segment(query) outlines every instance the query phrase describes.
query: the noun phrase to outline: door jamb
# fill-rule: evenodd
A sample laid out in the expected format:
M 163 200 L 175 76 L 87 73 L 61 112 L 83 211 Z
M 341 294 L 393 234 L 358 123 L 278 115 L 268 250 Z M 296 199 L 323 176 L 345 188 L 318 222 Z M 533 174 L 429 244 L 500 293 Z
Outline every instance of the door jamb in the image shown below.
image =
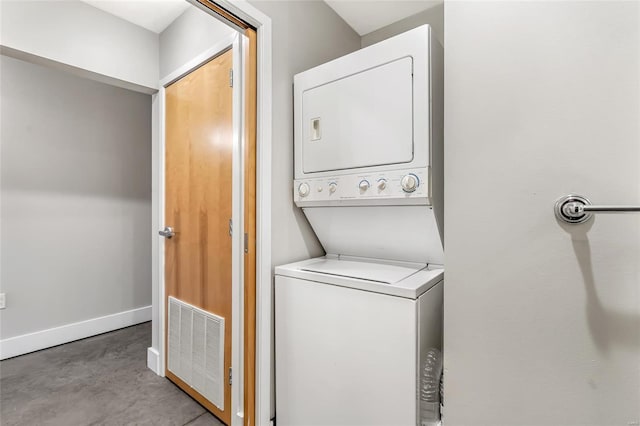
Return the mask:
M 272 138 L 272 23 L 270 18 L 245 0 L 208 0 L 243 21 L 253 26 L 257 32 L 257 122 L 256 173 L 256 295 L 256 391 L 255 412 L 257 425 L 269 425 L 271 421 L 273 379 L 272 374 L 272 361 L 273 287 L 271 257 L 271 216 L 272 212 L 271 199 L 271 176 L 272 164 L 271 160 Z
M 233 166 L 232 239 L 232 337 L 232 357 L 233 385 L 231 389 L 231 417 L 233 426 L 244 424 L 244 314 L 245 309 L 244 290 L 244 236 L 245 220 L 244 215 L 245 195 L 245 120 L 245 66 L 244 61 L 246 45 L 245 37 L 238 33 L 235 37 L 233 47 L 233 141 Z

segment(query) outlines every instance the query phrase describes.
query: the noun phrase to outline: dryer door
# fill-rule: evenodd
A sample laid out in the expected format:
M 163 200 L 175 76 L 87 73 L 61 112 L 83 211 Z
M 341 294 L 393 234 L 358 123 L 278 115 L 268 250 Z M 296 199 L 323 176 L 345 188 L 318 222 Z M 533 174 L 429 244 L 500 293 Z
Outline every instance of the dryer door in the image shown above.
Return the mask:
M 321 172 L 410 162 L 413 158 L 413 57 L 406 56 L 391 62 L 356 73 L 304 91 L 302 95 L 302 148 L 304 173 Z

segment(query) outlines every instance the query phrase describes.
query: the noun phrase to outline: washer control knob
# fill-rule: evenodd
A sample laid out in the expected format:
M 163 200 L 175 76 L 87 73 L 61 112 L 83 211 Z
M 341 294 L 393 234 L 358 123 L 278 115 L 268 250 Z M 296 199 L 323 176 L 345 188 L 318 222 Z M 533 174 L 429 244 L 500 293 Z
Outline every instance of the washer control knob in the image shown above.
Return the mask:
M 361 192 L 364 192 L 369 189 L 370 185 L 370 183 L 366 180 L 362 180 L 359 184 L 359 188 Z
M 306 197 L 310 192 L 310 186 L 306 183 L 301 183 L 298 188 L 298 192 L 301 197 Z
M 401 179 L 401 183 L 402 189 L 406 192 L 410 193 L 415 191 L 419 185 L 419 180 L 417 176 L 413 174 L 407 174 Z
M 387 188 L 387 183 L 386 179 L 379 179 L 377 184 L 377 188 L 381 191 L 382 191 Z
M 335 182 L 331 182 L 329 185 L 329 191 L 332 195 L 337 189 L 337 184 Z

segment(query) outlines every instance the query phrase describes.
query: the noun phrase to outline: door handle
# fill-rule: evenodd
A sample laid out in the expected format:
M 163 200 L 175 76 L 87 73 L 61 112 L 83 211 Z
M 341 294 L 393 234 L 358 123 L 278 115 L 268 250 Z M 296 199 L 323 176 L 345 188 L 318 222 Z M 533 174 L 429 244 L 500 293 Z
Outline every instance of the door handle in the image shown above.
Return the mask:
M 596 205 L 592 205 L 590 201 L 585 197 L 578 195 L 571 194 L 564 196 L 557 200 L 554 207 L 554 211 L 557 218 L 567 223 L 576 224 L 583 223 L 591 219 L 594 213 L 613 213 L 636 212 L 640 212 L 640 206 L 630 206 L 614 205 L 608 206 Z
M 166 226 L 164 229 L 159 231 L 159 235 L 165 238 L 170 239 L 174 236 L 175 236 L 175 232 L 172 227 Z

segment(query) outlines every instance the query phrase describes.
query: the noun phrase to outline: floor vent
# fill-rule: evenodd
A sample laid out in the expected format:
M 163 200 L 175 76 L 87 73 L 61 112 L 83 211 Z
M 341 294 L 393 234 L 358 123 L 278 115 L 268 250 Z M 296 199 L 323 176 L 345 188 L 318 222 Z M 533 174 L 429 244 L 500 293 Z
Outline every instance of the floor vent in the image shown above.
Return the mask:
M 168 370 L 177 376 L 201 394 L 218 408 L 224 411 L 224 318 L 210 313 L 169 296 Z

